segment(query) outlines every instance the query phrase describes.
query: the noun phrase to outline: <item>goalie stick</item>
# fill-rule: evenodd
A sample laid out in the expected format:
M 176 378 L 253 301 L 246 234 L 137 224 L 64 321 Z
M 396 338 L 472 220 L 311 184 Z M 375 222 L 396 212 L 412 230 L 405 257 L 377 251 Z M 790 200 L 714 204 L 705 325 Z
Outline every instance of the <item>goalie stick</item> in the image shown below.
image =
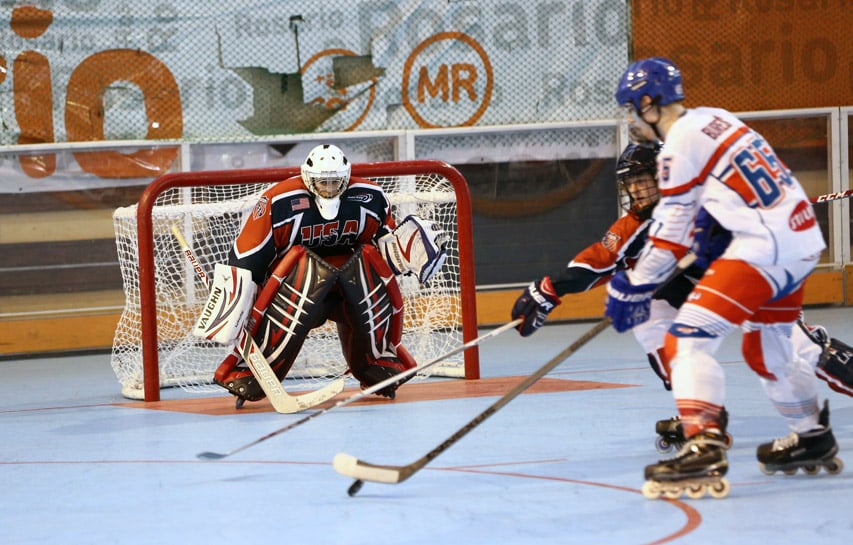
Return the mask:
M 500 398 L 440 444 L 415 461 L 405 466 L 371 464 L 346 453 L 338 453 L 333 460 L 333 467 L 339 474 L 356 479 L 348 489 L 348 495 L 352 497 L 360 490 L 365 481 L 393 484 L 405 481 L 491 416 L 547 374 L 609 326 L 612 321 L 609 317 L 605 317 L 569 346 Z M 695 262 L 696 256 L 691 252 L 680 259 L 675 268 L 657 287 L 657 291 L 674 279 Z
M 239 352 L 255 377 L 276 412 L 284 414 L 296 413 L 318 405 L 334 397 L 344 390 L 345 378 L 340 378 L 318 390 L 308 393 L 295 396 L 288 394 L 277 377 L 260 349 L 245 327 L 241 332 L 238 342 Z M 183 253 L 197 274 L 204 282 L 206 286 L 210 288 L 210 279 L 199 263 L 178 227 L 173 224 L 172 232 L 179 244 Z
M 523 320 L 519 318 L 492 330 L 423 364 L 393 376 L 363 390 L 320 411 L 306 416 L 294 422 L 276 430 L 240 447 L 225 453 L 220 453 L 208 451 L 199 453 L 197 457 L 201 459 L 214 460 L 228 457 L 290 430 L 324 414 L 330 411 L 350 404 L 371 395 L 384 388 L 398 382 L 404 383 L 413 377 L 418 373 L 463 351 L 478 345 L 487 339 L 498 335 L 520 324 Z

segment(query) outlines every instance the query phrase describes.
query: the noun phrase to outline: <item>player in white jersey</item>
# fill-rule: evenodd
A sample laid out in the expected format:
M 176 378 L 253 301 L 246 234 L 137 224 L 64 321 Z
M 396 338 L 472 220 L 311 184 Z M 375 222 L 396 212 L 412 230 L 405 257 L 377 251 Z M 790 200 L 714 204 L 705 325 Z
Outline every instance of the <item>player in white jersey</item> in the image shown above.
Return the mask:
M 673 393 L 687 442 L 675 458 L 646 466 L 644 493 L 650 497 L 678 494 L 685 489 L 692 496 L 702 496 L 709 487 L 713 496 L 724 497 L 728 492 L 725 440 L 720 429 L 720 417 L 725 399 L 725 380 L 722 368 L 713 356 L 725 337 L 739 326 L 744 330 L 742 350 L 746 362 L 758 374 L 772 403 L 787 420 L 793 434 L 758 447 L 757 457 L 765 470 L 826 467 L 831 472 L 840 471 L 836 442 L 829 425 L 828 407 L 820 408 L 813 373 L 789 374 L 784 369 L 792 363 L 791 332 L 802 309 L 804 281 L 814 268 L 825 245 L 809 200 L 796 178 L 760 135 L 726 110 L 711 108 L 685 108 L 680 70 L 670 60 L 658 57 L 633 62 L 621 77 L 616 94 L 617 102 L 625 108 L 631 135 L 640 140 L 665 142 L 657 160 L 661 198 L 653 213 L 648 242 L 632 270 L 616 273 L 608 285 L 606 312 L 617 331 L 626 331 L 648 319 L 650 301 L 656 286 L 665 280 L 692 246 L 702 253 L 710 230 L 702 227 L 717 222 L 733 236 L 723 255 L 714 260 L 679 311 L 665 338 L 665 351 L 670 362 Z

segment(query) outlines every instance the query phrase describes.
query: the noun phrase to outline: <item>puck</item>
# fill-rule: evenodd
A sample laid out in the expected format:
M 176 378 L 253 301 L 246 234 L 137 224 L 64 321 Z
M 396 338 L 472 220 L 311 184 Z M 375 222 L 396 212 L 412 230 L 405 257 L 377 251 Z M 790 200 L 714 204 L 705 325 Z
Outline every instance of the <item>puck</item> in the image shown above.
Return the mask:
M 347 492 L 350 497 L 354 497 L 359 491 L 362 487 L 364 483 L 362 480 L 357 480 L 349 487 Z

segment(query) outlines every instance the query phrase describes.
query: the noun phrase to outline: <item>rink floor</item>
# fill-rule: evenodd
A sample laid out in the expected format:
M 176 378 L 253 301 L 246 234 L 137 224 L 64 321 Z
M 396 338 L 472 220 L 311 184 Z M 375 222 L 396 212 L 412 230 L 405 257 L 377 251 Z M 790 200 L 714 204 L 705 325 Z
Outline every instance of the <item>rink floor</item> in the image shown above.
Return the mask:
M 731 492 L 727 499 L 646 500 L 641 494 L 643 466 L 662 457 L 654 448 L 654 421 L 674 415 L 672 397 L 661 387 L 631 335 L 605 330 L 540 382 L 497 412 L 407 481 L 395 485 L 367 483 L 356 497 L 346 495 L 351 481 L 332 470 L 333 456 L 343 451 L 371 463 L 405 465 L 425 455 L 595 324 L 594 322 L 550 325 L 526 340 L 510 331 L 481 344 L 481 381 L 443 380 L 404 385 L 397 401 L 359 402 L 330 412 L 221 461 L 201 461 L 195 456 L 202 451 L 228 452 L 306 416 L 276 414 L 266 403 L 248 404 L 249 410 L 235 411 L 230 395 L 191 396 L 179 390 L 163 391 L 163 401 L 151 405 L 122 398 L 106 354 L 0 361 L 5 383 L 0 401 L 2 500 L 0 516 L 4 544 L 298 544 L 560 544 L 679 544 L 748 543 L 845 545 L 851 541 L 850 509 L 853 499 L 853 401 L 819 382 L 819 391 L 830 401 L 832 424 L 847 468 L 839 475 L 765 476 L 754 459 L 757 444 L 788 433 L 739 353 L 740 334 L 729 337 L 718 354 L 727 374 L 727 404 L 734 444 L 729 452 Z M 838 308 L 807 309 L 808 321 L 825 325 L 832 335 L 853 344 L 853 310 Z

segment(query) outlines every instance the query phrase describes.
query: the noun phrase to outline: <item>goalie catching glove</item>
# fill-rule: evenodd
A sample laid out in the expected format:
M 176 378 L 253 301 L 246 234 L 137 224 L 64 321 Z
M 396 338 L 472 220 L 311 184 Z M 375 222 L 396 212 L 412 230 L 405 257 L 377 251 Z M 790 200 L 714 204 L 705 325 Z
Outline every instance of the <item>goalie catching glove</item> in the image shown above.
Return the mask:
M 398 226 L 394 231 L 382 237 L 377 241 L 379 249 L 383 257 L 395 274 L 416 275 L 420 283 L 424 284 L 439 271 L 447 256 L 447 245 L 450 238 L 442 231 L 436 230 L 434 225 L 429 225 L 417 216 L 408 215 Z
M 223 264 L 216 264 L 208 298 L 193 330 L 193 335 L 216 342 L 223 345 L 230 345 L 236 340 L 247 321 L 252 309 L 257 291 L 257 285 L 253 282 L 251 271 L 244 269 Z

